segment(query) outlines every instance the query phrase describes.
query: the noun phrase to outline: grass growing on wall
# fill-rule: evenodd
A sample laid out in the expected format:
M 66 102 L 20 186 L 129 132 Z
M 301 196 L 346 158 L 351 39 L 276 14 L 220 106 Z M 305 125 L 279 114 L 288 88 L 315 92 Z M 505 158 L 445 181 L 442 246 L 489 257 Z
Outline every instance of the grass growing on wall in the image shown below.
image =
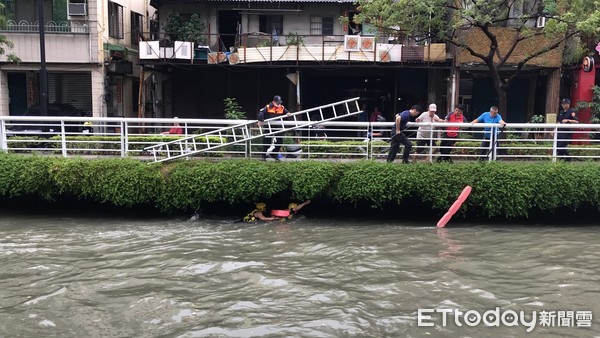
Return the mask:
M 7 154 L 0 154 L 0 198 L 7 199 L 24 197 L 55 201 L 65 197 L 129 208 L 155 208 L 165 213 L 190 212 L 207 203 L 218 203 L 229 205 L 258 202 L 283 192 L 290 192 L 296 199 L 323 198 L 339 203 L 340 208 L 353 208 L 359 203 L 367 202 L 377 208 L 395 208 L 413 199 L 430 206 L 429 212 L 444 212 L 454 201 L 464 186 L 470 185 L 474 188 L 466 204 L 470 213 L 492 217 L 517 218 L 526 217 L 534 210 L 548 212 L 561 208 L 576 210 L 583 206 L 600 207 L 600 166 L 592 163 L 506 163 L 500 162 L 441 164 L 421 164 L 405 165 L 366 161 L 343 163 L 311 161 L 285 162 L 267 162 L 241 159 L 216 162 L 204 161 L 182 161 L 164 164 L 148 164 L 134 159 L 112 159 L 90 160 L 74 158 L 69 159 Z

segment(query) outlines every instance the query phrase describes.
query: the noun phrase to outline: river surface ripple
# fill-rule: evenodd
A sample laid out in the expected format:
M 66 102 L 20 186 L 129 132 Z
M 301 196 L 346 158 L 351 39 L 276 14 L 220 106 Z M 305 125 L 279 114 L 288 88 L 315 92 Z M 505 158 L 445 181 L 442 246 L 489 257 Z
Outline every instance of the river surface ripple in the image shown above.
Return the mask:
M 302 218 L 291 223 L 247 225 L 220 219 L 138 219 L 0 215 L 0 336 L 5 337 L 243 337 L 258 336 L 281 337 L 422 337 L 477 337 L 526 336 L 527 327 L 521 324 L 512 327 L 458 326 L 451 315 L 445 327 L 440 313 L 431 314 L 434 327 L 417 326 L 418 309 L 449 309 L 485 311 L 495 309 L 521 311 L 593 311 L 591 327 L 562 326 L 542 327 L 539 321 L 530 336 L 551 337 L 600 337 L 600 299 L 599 286 L 600 227 L 523 227 L 477 224 L 440 230 L 430 225 L 313 219 Z

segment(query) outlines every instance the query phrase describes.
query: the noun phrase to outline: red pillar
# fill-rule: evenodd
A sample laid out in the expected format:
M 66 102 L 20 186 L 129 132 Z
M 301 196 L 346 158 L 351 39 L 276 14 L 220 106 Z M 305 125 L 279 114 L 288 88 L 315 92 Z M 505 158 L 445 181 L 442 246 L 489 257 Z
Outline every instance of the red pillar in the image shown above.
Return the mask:
M 593 95 L 592 89 L 595 84 L 595 80 L 596 68 L 592 68 L 592 71 L 588 73 L 584 72 L 583 73 L 583 69 L 578 69 L 575 78 L 575 82 L 571 88 L 571 97 L 572 107 L 576 107 L 579 101 L 585 101 L 589 102 L 592 101 Z M 579 109 L 578 115 L 580 122 L 585 123 L 589 123 L 590 119 L 590 108 L 586 109 Z
M 595 84 L 595 75 L 598 68 L 592 68 L 592 71 L 587 73 L 581 68 L 577 70 L 574 82 L 571 88 L 571 107 L 577 107 L 578 102 L 583 101 L 591 102 L 593 97 L 593 93 L 592 89 Z M 590 108 L 578 109 L 578 116 L 580 123 L 589 123 L 591 117 Z M 574 138 L 587 138 L 587 134 L 573 134 Z

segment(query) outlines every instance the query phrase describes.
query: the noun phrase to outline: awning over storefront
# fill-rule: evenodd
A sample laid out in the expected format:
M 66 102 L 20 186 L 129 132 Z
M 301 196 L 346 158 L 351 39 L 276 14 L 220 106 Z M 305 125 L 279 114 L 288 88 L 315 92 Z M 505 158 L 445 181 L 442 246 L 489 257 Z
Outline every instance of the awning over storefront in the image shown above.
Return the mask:
M 105 51 L 113 51 L 137 55 L 138 54 L 138 50 L 132 48 L 128 48 L 117 44 L 105 43 L 104 42 L 104 47 Z

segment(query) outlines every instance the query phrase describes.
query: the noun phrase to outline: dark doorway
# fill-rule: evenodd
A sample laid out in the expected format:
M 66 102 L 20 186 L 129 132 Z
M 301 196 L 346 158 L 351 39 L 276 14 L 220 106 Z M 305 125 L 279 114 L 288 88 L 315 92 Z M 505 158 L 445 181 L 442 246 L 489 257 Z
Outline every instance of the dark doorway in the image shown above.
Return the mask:
M 219 34 L 221 39 L 220 48 L 221 49 L 225 48 L 225 51 L 230 51 L 230 47 L 236 47 L 236 36 L 239 32 L 238 31 L 238 27 L 241 23 L 241 14 L 237 11 L 219 11 L 218 26 Z
M 8 73 L 8 85 L 10 101 L 9 102 L 9 111 L 10 115 L 15 116 L 22 115 L 26 112 L 27 108 L 27 96 L 26 73 Z
M 363 103 L 367 104 L 367 109 L 378 108 L 389 122 L 396 113 L 405 109 L 426 99 L 427 95 L 427 70 L 421 69 L 386 69 L 360 68 L 356 67 L 352 69 L 347 68 L 313 69 L 303 70 L 301 79 L 302 89 L 302 105 L 304 109 L 327 104 L 355 97 L 361 97 Z

